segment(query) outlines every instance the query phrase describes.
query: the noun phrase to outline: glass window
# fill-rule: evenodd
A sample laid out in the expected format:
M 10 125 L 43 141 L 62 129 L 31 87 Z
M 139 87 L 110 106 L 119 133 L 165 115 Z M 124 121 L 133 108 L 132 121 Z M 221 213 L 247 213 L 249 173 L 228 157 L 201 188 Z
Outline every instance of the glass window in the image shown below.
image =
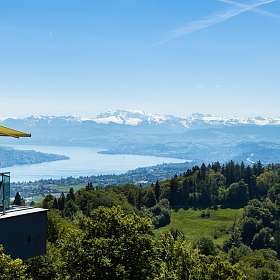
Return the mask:
M 0 173 L 0 205 L 2 209 L 3 207 L 4 205 L 6 209 L 10 207 L 10 173 Z

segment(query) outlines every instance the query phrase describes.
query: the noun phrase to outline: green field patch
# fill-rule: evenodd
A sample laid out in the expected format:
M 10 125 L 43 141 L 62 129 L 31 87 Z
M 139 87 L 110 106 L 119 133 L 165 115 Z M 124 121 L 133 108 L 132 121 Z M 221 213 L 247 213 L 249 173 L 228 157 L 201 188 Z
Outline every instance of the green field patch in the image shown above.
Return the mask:
M 208 237 L 212 238 L 217 245 L 222 245 L 224 241 L 228 238 L 230 231 L 235 221 L 239 219 L 242 215 L 244 209 L 226 209 L 210 210 L 210 217 L 203 217 L 206 210 L 195 210 L 191 209 L 187 210 L 181 209 L 177 211 L 172 211 L 171 218 L 171 223 L 167 226 L 163 227 L 156 231 L 156 235 L 163 233 L 171 229 L 176 229 L 184 233 L 187 239 L 194 241 L 202 237 Z

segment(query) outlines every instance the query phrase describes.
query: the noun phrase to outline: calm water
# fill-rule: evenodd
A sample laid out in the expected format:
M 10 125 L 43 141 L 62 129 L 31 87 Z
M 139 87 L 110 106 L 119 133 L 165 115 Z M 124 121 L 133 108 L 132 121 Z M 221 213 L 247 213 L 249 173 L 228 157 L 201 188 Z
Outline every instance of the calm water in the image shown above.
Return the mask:
M 33 150 L 42 152 L 59 154 L 68 156 L 70 159 L 66 160 L 29 165 L 20 165 L 2 169 L 1 172 L 7 171 L 11 172 L 11 181 L 32 181 L 51 178 L 58 179 L 71 176 L 75 177 L 105 174 L 120 174 L 132 169 L 166 163 L 179 163 L 184 162 L 184 160 L 169 158 L 149 156 L 125 155 L 109 155 L 99 154 L 100 149 L 81 147 L 41 146 L 25 145 L 13 145 L 14 148 L 24 150 Z

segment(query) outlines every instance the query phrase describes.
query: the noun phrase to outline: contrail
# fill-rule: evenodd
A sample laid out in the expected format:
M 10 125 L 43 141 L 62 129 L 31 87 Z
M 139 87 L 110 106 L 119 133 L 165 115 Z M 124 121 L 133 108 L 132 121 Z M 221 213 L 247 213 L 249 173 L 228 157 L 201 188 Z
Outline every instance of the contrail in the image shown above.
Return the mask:
M 275 18 L 280 18 L 280 15 L 278 14 L 276 14 L 269 12 L 256 8 L 252 9 L 251 11 L 256 13 L 262 15 Z M 221 2 L 242 8 L 248 7 L 248 4 L 246 4 L 230 0 L 216 0 L 220 2 Z
M 252 4 L 245 5 L 241 4 L 239 4 L 243 6 L 238 6 L 238 8 L 224 12 L 211 15 L 211 16 L 206 17 L 199 20 L 193 21 L 188 23 L 183 26 L 173 30 L 167 38 L 157 43 L 156 45 L 159 45 L 164 44 L 174 39 L 182 37 L 189 34 L 197 32 L 201 30 L 206 29 L 210 27 L 226 21 L 239 15 L 256 9 L 259 7 L 275 2 L 277 0 L 261 0 L 263 1 L 258 1 Z

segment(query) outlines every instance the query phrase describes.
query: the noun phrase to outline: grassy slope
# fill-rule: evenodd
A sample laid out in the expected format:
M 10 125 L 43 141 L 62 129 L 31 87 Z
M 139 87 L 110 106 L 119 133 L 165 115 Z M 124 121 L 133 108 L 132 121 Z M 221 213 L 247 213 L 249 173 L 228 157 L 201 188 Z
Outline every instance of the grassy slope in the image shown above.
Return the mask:
M 214 239 L 215 244 L 222 245 L 224 241 L 229 237 L 228 233 L 233 224 L 236 219 L 240 218 L 243 212 L 243 209 L 225 209 L 211 210 L 210 213 L 211 213 L 210 218 L 201 218 L 202 210 L 194 210 L 192 209 L 186 210 L 181 209 L 177 211 L 172 211 L 171 222 L 168 226 L 159 229 L 155 231 L 156 235 L 157 235 L 171 229 L 177 229 L 183 232 L 187 238 L 193 241 L 203 236 L 207 236 Z M 61 192 L 68 192 L 71 187 L 76 191 L 85 186 L 82 183 L 81 185 L 65 186 L 55 186 L 55 190 L 56 189 Z
M 201 218 L 201 210 L 191 210 L 193 209 L 186 210 L 181 209 L 178 211 L 172 211 L 171 224 L 156 231 L 156 234 L 162 233 L 170 229 L 177 229 L 183 232 L 187 238 L 191 240 L 195 240 L 203 236 L 207 236 L 211 238 L 216 237 L 214 241 L 217 244 L 222 245 L 225 240 L 227 239 L 229 230 L 232 226 L 235 220 L 239 218 L 243 214 L 243 209 L 225 209 L 211 210 L 211 214 L 210 218 Z

